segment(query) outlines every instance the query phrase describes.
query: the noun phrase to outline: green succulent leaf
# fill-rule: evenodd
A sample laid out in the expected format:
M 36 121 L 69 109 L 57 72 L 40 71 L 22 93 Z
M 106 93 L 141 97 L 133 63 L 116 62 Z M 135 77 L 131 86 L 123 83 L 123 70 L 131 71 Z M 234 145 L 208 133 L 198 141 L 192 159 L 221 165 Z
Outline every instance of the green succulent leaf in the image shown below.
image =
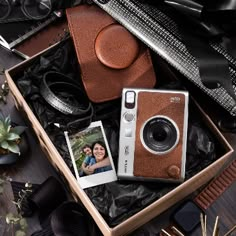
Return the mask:
M 5 123 L 8 125 L 12 124 L 11 123 L 11 119 L 9 115 L 5 118 Z
M 6 135 L 5 134 L 1 134 L 3 135 L 0 135 L 0 142 L 7 141 L 6 139 Z
M 20 154 L 19 146 L 18 145 L 16 141 L 16 140 L 20 139 L 20 135 L 25 131 L 26 127 L 22 126 L 18 126 L 12 127 L 11 124 L 12 124 L 10 116 L 8 116 L 5 118 L 0 112 L 0 147 L 4 149 L 8 150 L 13 153 L 17 153 Z
M 4 141 L 0 143 L 0 147 L 4 149 L 8 149 L 9 145 L 7 141 Z
M 20 151 L 19 147 L 16 143 L 12 142 L 9 142 L 11 143 L 7 143 L 9 144 L 8 149 L 10 151 L 14 153 L 16 153 L 20 155 Z
M 26 236 L 26 233 L 25 232 L 21 230 L 17 230 L 15 234 L 15 236 Z
M 26 219 L 24 218 L 22 218 L 19 223 L 22 229 L 26 229 L 28 225 Z
M 11 118 L 7 117 L 6 119 L 0 120 L 0 142 L 3 142 L 1 141 L 6 140 L 6 137 L 10 131 L 11 127 L 10 122 L 9 124 L 10 120 L 9 119 Z
M 3 132 L 2 134 L 0 130 L 0 142 L 4 140 L 4 137 Z
M 20 137 L 18 134 L 11 132 L 7 134 L 6 137 L 7 140 L 11 141 L 19 139 Z
M 0 134 L 2 135 L 6 133 L 5 127 L 3 122 L 1 120 L 0 123 Z
M 6 129 L 8 133 L 11 127 L 11 121 L 10 116 L 7 116 L 3 122 L 4 123 L 5 131 Z

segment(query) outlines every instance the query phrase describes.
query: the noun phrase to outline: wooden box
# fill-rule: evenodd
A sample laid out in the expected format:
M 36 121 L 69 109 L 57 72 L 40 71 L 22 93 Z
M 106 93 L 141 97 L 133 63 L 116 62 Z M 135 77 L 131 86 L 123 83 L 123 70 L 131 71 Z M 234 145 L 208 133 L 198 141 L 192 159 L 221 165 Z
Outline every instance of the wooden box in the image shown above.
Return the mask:
M 205 184 L 219 172 L 224 164 L 226 164 L 230 159 L 230 155 L 233 151 L 233 149 L 214 124 L 209 117 L 205 114 L 203 110 L 198 106 L 199 111 L 203 117 L 207 126 L 214 134 L 216 138 L 221 144 L 224 151 L 224 154 L 206 168 L 181 184 L 173 190 L 169 192 L 162 197 L 118 225 L 112 228 L 107 223 L 95 207 L 83 189 L 78 184 L 74 176 L 62 158 L 54 145 L 32 111 L 14 82 L 14 78 L 15 78 L 34 62 L 38 60 L 39 56 L 57 45 L 54 45 L 31 58 L 13 67 L 6 71 L 7 80 L 12 94 L 14 98 L 16 107 L 23 113 L 25 114 L 33 129 L 43 150 L 51 163 L 64 177 L 68 184 L 74 197 L 82 202 L 104 235 L 111 236 L 125 235 L 133 231 L 158 215 Z

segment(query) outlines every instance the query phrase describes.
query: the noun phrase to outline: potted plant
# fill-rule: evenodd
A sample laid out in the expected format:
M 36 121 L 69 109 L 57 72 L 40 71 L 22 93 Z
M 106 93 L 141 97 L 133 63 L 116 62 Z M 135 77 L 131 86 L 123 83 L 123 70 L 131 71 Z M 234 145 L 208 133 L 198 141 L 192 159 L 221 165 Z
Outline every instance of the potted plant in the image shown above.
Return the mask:
M 15 163 L 19 158 L 21 156 L 25 155 L 28 150 L 28 145 L 27 138 L 25 132 L 25 131 L 27 127 L 23 126 L 19 126 L 13 122 L 11 120 L 10 116 L 4 117 L 4 116 L 0 114 L 0 165 L 4 165 L 11 164 Z

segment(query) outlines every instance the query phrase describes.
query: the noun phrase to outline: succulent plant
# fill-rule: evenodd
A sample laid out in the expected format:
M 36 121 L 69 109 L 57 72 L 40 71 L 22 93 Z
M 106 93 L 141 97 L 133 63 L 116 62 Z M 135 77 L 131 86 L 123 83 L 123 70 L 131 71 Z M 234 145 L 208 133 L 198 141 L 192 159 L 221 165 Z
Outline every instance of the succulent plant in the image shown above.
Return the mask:
M 18 145 L 20 141 L 20 135 L 24 132 L 25 128 L 24 126 L 12 126 L 12 122 L 10 116 L 7 116 L 5 119 L 0 113 L 0 149 L 4 149 L 2 150 L 6 152 L 18 153 L 20 156 L 20 150 Z

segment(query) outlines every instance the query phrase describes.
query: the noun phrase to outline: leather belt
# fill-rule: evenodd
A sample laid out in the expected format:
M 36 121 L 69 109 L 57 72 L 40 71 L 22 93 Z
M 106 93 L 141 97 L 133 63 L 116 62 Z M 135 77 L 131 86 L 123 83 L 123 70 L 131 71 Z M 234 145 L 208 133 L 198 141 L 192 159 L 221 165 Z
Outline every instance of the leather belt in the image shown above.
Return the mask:
M 75 128 L 82 123 L 87 123 L 82 125 L 83 127 L 89 125 L 91 121 L 93 114 L 93 107 L 86 94 L 78 83 L 73 79 L 61 73 L 53 71 L 50 71 L 45 74 L 41 83 L 40 88 L 40 94 L 49 105 L 58 111 L 65 115 L 70 115 L 72 118 L 72 122 L 69 122 L 67 125 L 68 128 Z

